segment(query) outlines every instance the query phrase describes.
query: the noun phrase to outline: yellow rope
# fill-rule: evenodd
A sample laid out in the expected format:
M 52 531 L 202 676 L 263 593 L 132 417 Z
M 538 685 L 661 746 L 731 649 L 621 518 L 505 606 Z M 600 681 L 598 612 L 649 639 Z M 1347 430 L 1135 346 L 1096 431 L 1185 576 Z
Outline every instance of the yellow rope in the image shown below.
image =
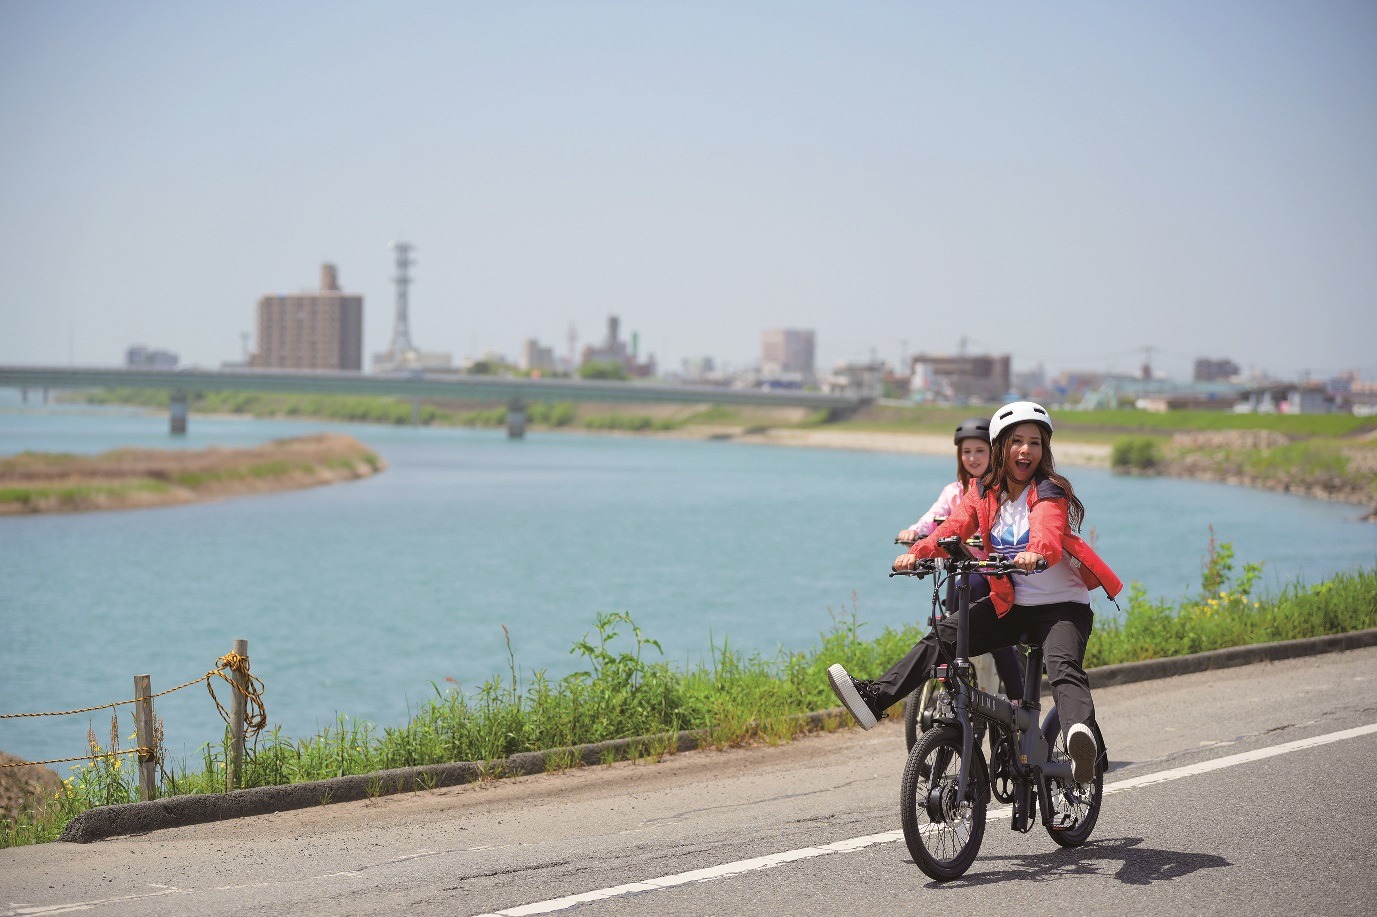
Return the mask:
M 0 719 L 24 718 L 29 717 L 62 716 L 112 708 L 125 704 L 135 703 L 133 700 L 128 700 L 65 711 L 0 714 Z
M 260 712 L 248 721 L 253 724 L 259 716 L 266 721 L 261 695 L 263 687 L 261 680 L 249 674 L 249 659 L 232 652 L 217 659 L 217 668 L 182 684 L 151 695 L 150 700 L 170 694 L 204 681 L 210 689 L 211 678 L 217 676 L 227 681 L 238 691 L 238 687 L 222 670 L 226 668 L 242 672 L 250 680 L 246 695 Z M 5 719 L 72 715 L 137 703 L 141 698 L 135 698 L 105 704 L 63 711 L 0 714 L 0 719 Z M 228 723 L 229 716 L 216 698 L 217 707 Z M 250 729 L 257 731 L 263 729 L 262 725 Z M 215 699 L 214 691 L 210 690 L 211 698 Z
M 217 659 L 217 669 L 206 674 L 205 679 L 209 694 L 226 723 L 230 723 L 230 714 L 220 702 L 213 689 L 212 677 L 218 677 L 229 683 L 234 690 L 242 693 L 246 700 L 246 736 L 255 735 L 266 727 L 266 710 L 262 700 L 263 682 L 249 672 L 249 658 L 232 652 Z M 229 676 L 223 673 L 226 668 L 244 676 L 245 684 L 243 688 Z
M 8 763 L 0 764 L 0 768 L 11 768 L 90 760 L 98 758 L 109 758 L 129 754 L 152 755 L 153 749 L 139 747 L 126 750 L 106 753 L 92 753 L 79 756 L 57 759 L 51 759 L 43 761 Z
M 113 708 L 118 706 L 137 703 L 141 699 L 122 700 L 106 704 L 64 711 L 24 713 L 0 714 L 0 719 L 55 716 L 63 716 Z M 173 688 L 151 695 L 150 699 L 158 698 L 201 682 L 209 678 L 215 672 L 209 672 L 204 675 Z
M 215 669 L 193 680 L 150 696 L 149 700 L 166 695 L 204 681 L 211 697 L 225 722 L 229 724 L 231 717 L 214 692 L 212 679 L 218 677 L 229 683 L 232 689 L 243 694 L 246 701 L 245 737 L 256 736 L 266 725 L 266 711 L 262 698 L 264 688 L 262 680 L 250 673 L 249 658 L 232 652 L 218 658 Z M 106 758 L 135 753 L 145 756 L 154 755 L 154 749 L 140 747 L 124 751 L 91 754 L 43 761 L 0 764 L 0 768 L 40 765 Z M 43 713 L 0 714 L 0 719 L 68 715 L 112 708 L 138 702 L 139 698 L 67 711 Z M 225 673 L 225 669 L 243 676 L 245 684 L 243 688 Z

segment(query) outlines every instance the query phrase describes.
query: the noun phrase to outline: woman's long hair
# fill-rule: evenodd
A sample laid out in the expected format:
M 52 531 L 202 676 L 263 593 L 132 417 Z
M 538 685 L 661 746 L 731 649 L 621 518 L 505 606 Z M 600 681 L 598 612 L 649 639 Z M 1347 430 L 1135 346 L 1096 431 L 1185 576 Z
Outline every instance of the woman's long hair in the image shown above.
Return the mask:
M 1043 450 L 1040 463 L 1034 471 L 1033 482 L 1029 485 L 1034 487 L 1039 480 L 1050 479 L 1064 491 L 1068 507 L 1068 520 L 1073 531 L 1079 531 L 1085 515 L 1084 506 L 1076 496 L 1069 480 L 1055 471 L 1055 466 L 1051 443 L 1052 433 L 1043 424 L 1038 424 L 1043 436 Z M 990 466 L 980 480 L 986 488 L 998 488 L 1002 491 L 1007 490 L 1009 441 L 1015 427 L 1011 426 L 1001 431 L 991 445 Z

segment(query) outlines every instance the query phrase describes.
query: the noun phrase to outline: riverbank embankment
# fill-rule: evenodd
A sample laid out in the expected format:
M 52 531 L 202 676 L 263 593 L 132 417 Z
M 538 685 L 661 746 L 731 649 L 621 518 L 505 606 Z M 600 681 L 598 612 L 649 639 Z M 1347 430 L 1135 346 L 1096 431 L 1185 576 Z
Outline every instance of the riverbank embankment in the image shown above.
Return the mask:
M 719 430 L 695 438 L 727 439 L 742 443 L 793 447 L 820 448 L 955 457 L 950 436 L 924 433 L 891 433 L 822 428 L 780 428 Z M 1057 441 L 1055 455 L 1058 463 L 1082 466 L 1108 467 L 1112 447 L 1099 443 Z
M 1314 499 L 1357 504 L 1367 508 L 1366 521 L 1377 522 L 1377 451 L 1371 434 L 1347 443 L 1298 440 L 1270 430 L 1238 430 L 1175 434 L 1165 446 L 1163 459 L 1149 473 L 1290 493 Z
M 250 448 L 212 447 L 200 450 L 117 449 L 93 456 L 30 452 L 0 459 L 0 513 L 9 515 L 157 507 L 316 486 L 364 478 L 383 470 L 386 462 L 360 442 L 342 434 L 317 434 L 285 439 Z
M 1056 461 L 1065 466 L 1111 467 L 1117 472 L 1167 476 L 1265 489 L 1363 506 L 1369 521 L 1377 521 L 1377 432 L 1373 420 L 1346 415 L 1235 414 L 1221 411 L 1179 411 L 1162 414 L 1129 409 L 1057 412 Z M 950 430 L 973 413 L 984 413 L 993 407 L 874 404 L 842 419 L 800 408 L 680 404 L 578 402 L 528 405 L 527 424 L 531 431 L 737 442 L 747 444 L 951 456 Z M 395 424 L 500 427 L 506 423 L 506 405 L 437 401 L 416 406 L 401 399 L 274 395 L 259 393 L 221 393 L 197 397 L 192 411 Z M 71 400 L 166 407 L 166 393 L 127 390 L 71 394 Z

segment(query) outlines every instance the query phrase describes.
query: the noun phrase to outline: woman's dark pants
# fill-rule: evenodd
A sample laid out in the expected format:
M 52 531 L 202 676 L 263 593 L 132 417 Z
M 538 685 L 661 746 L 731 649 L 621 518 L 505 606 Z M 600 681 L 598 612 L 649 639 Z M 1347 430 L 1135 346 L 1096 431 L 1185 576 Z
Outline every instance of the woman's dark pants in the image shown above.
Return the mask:
M 1081 665 L 1093 622 L 1093 612 L 1088 604 L 1068 602 L 1037 606 L 1014 605 L 1004 617 L 997 616 L 990 601 L 981 601 L 969 608 L 969 656 L 973 657 L 1020 642 L 1041 644 L 1045 669 L 1060 716 L 1063 732 L 1075 723 L 1094 724 L 1094 709 L 1088 679 Z M 881 690 L 877 705 L 880 710 L 896 703 L 919 687 L 929 677 L 939 655 L 937 641 L 939 635 L 949 654 L 954 655 L 957 630 L 956 617 L 952 615 L 945 618 L 906 655 L 876 681 Z

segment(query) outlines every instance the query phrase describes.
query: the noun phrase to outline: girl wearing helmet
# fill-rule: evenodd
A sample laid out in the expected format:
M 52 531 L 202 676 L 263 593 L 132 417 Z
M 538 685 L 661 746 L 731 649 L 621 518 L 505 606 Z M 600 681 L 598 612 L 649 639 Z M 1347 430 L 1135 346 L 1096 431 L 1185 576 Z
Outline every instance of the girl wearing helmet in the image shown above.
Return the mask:
M 957 480 L 946 486 L 930 509 L 913 525 L 899 533 L 898 540 L 910 544 L 930 534 L 938 525 L 937 519 L 949 516 L 974 481 L 980 478 L 988 468 L 990 456 L 990 423 L 984 418 L 972 418 L 964 421 L 955 429 L 954 442 L 957 448 Z
M 1048 569 L 1032 575 L 993 580 L 989 600 L 971 604 L 969 623 L 970 655 L 1013 643 L 1024 633 L 1043 647 L 1045 664 L 1078 783 L 1093 778 L 1099 750 L 1094 737 L 1094 705 L 1082 663 L 1093 620 L 1088 590 L 1102 586 L 1112 599 L 1123 588 L 1120 579 L 1076 532 L 1084 518 L 1084 508 L 1067 479 L 1056 472 L 1051 449 L 1052 423 L 1046 410 L 1033 402 L 1016 402 L 1000 408 L 991 420 L 992 455 L 990 468 L 943 524 L 893 562 L 895 571 L 912 570 L 919 558 L 939 557 L 938 540 L 952 535 L 965 539 L 978 531 L 989 550 L 1011 557 L 1016 566 L 1031 573 L 1044 561 Z M 956 623 L 949 617 L 875 682 L 855 680 L 839 665 L 828 669 L 832 687 L 864 728 L 872 727 L 886 708 L 913 690 L 928 674 L 938 656 L 937 640 L 954 645 Z
M 899 533 L 898 541 L 910 545 L 932 533 L 940 522 L 953 512 L 964 496 L 987 471 L 990 463 L 990 421 L 985 418 L 968 418 L 955 429 L 954 442 L 957 452 L 957 480 L 947 485 L 929 510 L 913 525 Z M 1006 695 L 1011 700 L 1022 699 L 1023 675 L 1024 670 L 1017 650 L 1011 645 L 994 649 L 991 653 Z M 989 593 L 984 577 L 976 575 L 972 583 L 972 598 L 978 598 Z

